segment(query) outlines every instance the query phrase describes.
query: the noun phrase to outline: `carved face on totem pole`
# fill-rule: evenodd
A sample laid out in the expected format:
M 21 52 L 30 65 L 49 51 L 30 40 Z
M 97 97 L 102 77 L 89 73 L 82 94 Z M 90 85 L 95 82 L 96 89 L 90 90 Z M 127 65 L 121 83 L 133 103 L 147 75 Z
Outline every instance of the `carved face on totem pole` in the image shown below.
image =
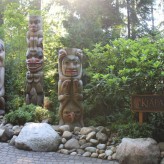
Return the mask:
M 62 125 L 67 124 L 73 127 L 74 126 L 83 126 L 83 113 L 82 100 L 83 96 L 81 92 L 82 92 L 82 83 L 81 79 L 82 73 L 82 59 L 83 55 L 81 50 L 80 49 L 72 48 L 68 48 L 66 49 L 61 49 L 59 52 L 59 74 L 58 93 L 58 98 L 60 102 L 59 112 L 60 114 L 60 120 L 59 124 Z
M 76 78 L 77 77 L 81 78 L 82 72 L 82 59 L 83 55 L 81 50 L 79 49 L 71 48 L 73 49 L 61 49 L 59 52 L 59 76 Z
M 29 29 L 31 32 L 35 32 L 39 30 L 40 30 L 41 24 L 41 18 L 38 16 L 30 16 L 29 23 Z
M 79 108 L 76 104 L 72 103 L 68 103 L 67 105 L 63 110 L 62 115 L 62 119 L 63 117 L 64 122 L 69 124 L 70 123 L 78 123 L 81 118 L 82 112 L 81 114 L 81 110 L 79 110 Z
M 78 57 L 73 55 L 69 55 L 65 57 L 62 62 L 62 72 L 64 76 L 69 77 L 74 77 L 78 75 L 79 75 L 81 69 L 81 65 L 80 61 Z

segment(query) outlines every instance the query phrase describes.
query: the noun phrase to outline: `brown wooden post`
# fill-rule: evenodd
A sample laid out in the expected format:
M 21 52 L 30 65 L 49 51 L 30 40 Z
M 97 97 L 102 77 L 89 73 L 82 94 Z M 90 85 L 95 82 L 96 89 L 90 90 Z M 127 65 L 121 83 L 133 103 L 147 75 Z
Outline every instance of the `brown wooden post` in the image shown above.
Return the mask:
M 142 125 L 143 123 L 143 112 L 139 112 L 139 124 Z

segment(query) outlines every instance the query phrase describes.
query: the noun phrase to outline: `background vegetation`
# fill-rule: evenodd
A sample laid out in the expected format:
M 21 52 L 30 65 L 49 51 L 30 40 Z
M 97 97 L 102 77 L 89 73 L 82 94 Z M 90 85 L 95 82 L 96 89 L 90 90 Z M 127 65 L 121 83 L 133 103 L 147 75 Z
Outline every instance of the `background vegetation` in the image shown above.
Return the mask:
M 84 67 L 83 75 L 84 91 L 84 120 L 86 126 L 92 125 L 95 126 L 101 125 L 110 127 L 113 131 L 118 132 L 120 136 L 139 137 L 151 136 L 161 141 L 160 136 L 164 135 L 164 113 L 156 113 L 146 114 L 146 122 L 141 128 L 137 122 L 137 114 L 130 111 L 130 96 L 135 93 L 142 94 L 164 93 L 164 84 L 163 80 L 164 74 L 164 20 L 158 21 L 156 15 L 159 11 L 163 19 L 164 0 L 144 0 L 140 1 L 134 0 L 102 0 L 87 0 L 83 1 L 77 0 L 52 0 L 48 1 L 32 0 L 27 1 L 25 0 L 0 0 L 0 38 L 5 41 L 6 56 L 5 77 L 5 84 L 6 92 L 5 96 L 6 104 L 6 109 L 8 121 L 15 123 L 13 120 L 17 120 L 20 115 L 24 122 L 31 120 L 36 121 L 41 121 L 44 116 L 50 114 L 41 113 L 36 116 L 35 110 L 38 114 L 41 109 L 33 110 L 32 106 L 28 107 L 24 106 L 25 88 L 25 75 L 27 70 L 25 62 L 27 45 L 26 40 L 26 33 L 28 30 L 28 16 L 31 14 L 41 14 L 43 20 L 44 42 L 44 58 L 45 62 L 44 71 L 44 87 L 45 95 L 51 102 L 51 110 L 55 115 L 52 116 L 54 124 L 58 122 L 57 115 L 58 111 L 57 88 L 58 79 L 57 66 L 57 52 L 62 47 L 75 47 L 80 48 L 84 51 L 85 57 L 83 65 Z M 32 111 L 27 114 L 26 110 Z

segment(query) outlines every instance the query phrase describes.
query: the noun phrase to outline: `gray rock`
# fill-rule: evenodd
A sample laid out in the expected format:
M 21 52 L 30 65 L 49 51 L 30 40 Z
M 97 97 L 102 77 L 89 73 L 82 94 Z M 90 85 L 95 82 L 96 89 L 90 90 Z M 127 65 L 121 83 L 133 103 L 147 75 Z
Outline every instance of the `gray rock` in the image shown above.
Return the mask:
M 12 130 L 13 130 L 14 135 L 18 135 L 20 132 L 22 128 L 21 126 L 15 125 L 17 126 L 13 126 Z
M 99 143 L 98 140 L 94 139 L 90 139 L 90 143 L 94 144 L 92 145 L 97 145 Z
M 99 153 L 100 154 L 105 153 L 105 150 L 101 150 L 97 149 Z
M 116 156 L 115 158 L 120 161 L 118 162 L 121 164 L 158 164 L 158 160 L 160 156 L 160 151 L 159 146 L 158 146 L 156 141 L 150 138 L 139 138 L 135 139 L 127 138 L 123 138 L 121 143 L 118 147 L 116 151 Z M 113 159 L 113 156 L 112 157 Z
M 64 154 L 69 154 L 69 151 L 66 149 L 61 149 L 60 152 Z
M 13 146 L 15 145 L 15 140 L 17 137 L 15 134 L 10 141 L 9 144 Z
M 77 150 L 77 154 L 81 155 L 84 154 L 84 150 L 82 149 L 77 149 L 76 152 Z
M 82 139 L 86 139 L 86 135 L 80 135 L 80 141 Z
M 58 148 L 59 149 L 63 149 L 64 147 L 63 143 L 62 145 L 61 143 Z
M 97 132 L 94 131 L 90 132 L 86 137 L 87 142 L 88 141 L 94 137 L 95 137 L 96 133 Z
M 93 158 L 97 158 L 98 156 L 98 154 L 96 153 L 92 153 L 91 156 Z
M 106 150 L 105 153 L 106 156 L 111 156 L 113 153 L 113 151 L 111 150 Z
M 91 152 L 85 152 L 82 156 L 86 157 L 90 157 L 91 156 Z
M 15 146 L 20 149 L 38 151 L 56 151 L 61 141 L 61 137 L 58 134 L 49 124 L 45 123 L 31 123 L 29 124 L 25 124 L 27 125 L 23 127 L 20 133 L 16 139 L 15 140 Z
M 62 137 L 68 140 L 69 139 L 72 137 L 72 133 L 68 131 L 64 131 Z
M 100 142 L 105 143 L 108 139 L 107 135 L 104 133 L 98 132 L 96 135 L 97 140 Z
M 81 127 L 80 134 L 85 135 L 89 134 L 93 129 L 94 128 L 88 127 L 83 127 L 82 129 Z
M 116 152 L 117 148 L 114 146 L 112 146 L 111 149 L 114 153 Z
M 3 127 L 9 128 L 7 129 L 12 129 L 13 127 L 13 125 L 9 123 L 8 123 Z
M 70 126 L 68 125 L 63 125 L 59 127 L 59 131 L 63 132 L 66 131 L 70 131 Z
M 86 142 L 86 140 L 84 139 L 80 139 L 79 142 L 80 145 L 84 145 Z
M 101 153 L 103 154 L 99 154 L 98 157 L 98 158 L 103 159 L 105 159 L 105 153 Z
M 68 141 L 64 138 L 62 138 L 61 142 L 64 144 Z
M 100 126 L 96 127 L 97 132 L 98 131 L 102 131 L 100 132 L 105 131 L 105 127 L 103 126 Z
M 96 148 L 94 147 L 87 147 L 86 146 L 85 151 L 89 152 L 94 153 L 96 152 Z
M 65 148 L 68 149 L 76 149 L 80 148 L 80 146 L 78 142 L 78 140 L 77 140 L 73 138 L 69 140 L 65 143 Z
M 0 141 L 5 142 L 6 142 L 11 139 L 14 134 L 13 130 L 10 128 L 5 127 L 1 127 L 0 130 Z
M 82 147 L 79 148 L 84 149 L 87 147 L 89 147 L 93 145 L 91 143 L 87 143 L 80 146 Z
M 80 127 L 76 127 L 75 126 L 74 131 L 75 134 L 79 134 L 79 133 L 81 129 Z
M 106 146 L 105 144 L 99 144 L 98 143 L 97 148 L 101 150 L 105 150 Z
M 112 156 L 108 155 L 110 156 L 107 156 L 107 160 L 111 161 L 112 160 Z
M 116 160 L 116 153 L 112 154 L 112 159 L 115 160 Z
M 73 152 L 71 153 L 69 154 L 71 155 L 77 155 L 77 152 Z

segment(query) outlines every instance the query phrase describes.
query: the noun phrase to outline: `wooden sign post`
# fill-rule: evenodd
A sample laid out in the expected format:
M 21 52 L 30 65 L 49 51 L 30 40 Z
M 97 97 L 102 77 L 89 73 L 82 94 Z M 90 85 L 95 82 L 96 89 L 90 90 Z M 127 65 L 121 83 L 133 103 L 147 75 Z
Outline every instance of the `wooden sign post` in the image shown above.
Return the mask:
M 143 122 L 143 112 L 164 112 L 164 95 L 133 95 L 131 98 L 131 110 L 137 112 L 139 112 L 139 123 L 142 124 Z

